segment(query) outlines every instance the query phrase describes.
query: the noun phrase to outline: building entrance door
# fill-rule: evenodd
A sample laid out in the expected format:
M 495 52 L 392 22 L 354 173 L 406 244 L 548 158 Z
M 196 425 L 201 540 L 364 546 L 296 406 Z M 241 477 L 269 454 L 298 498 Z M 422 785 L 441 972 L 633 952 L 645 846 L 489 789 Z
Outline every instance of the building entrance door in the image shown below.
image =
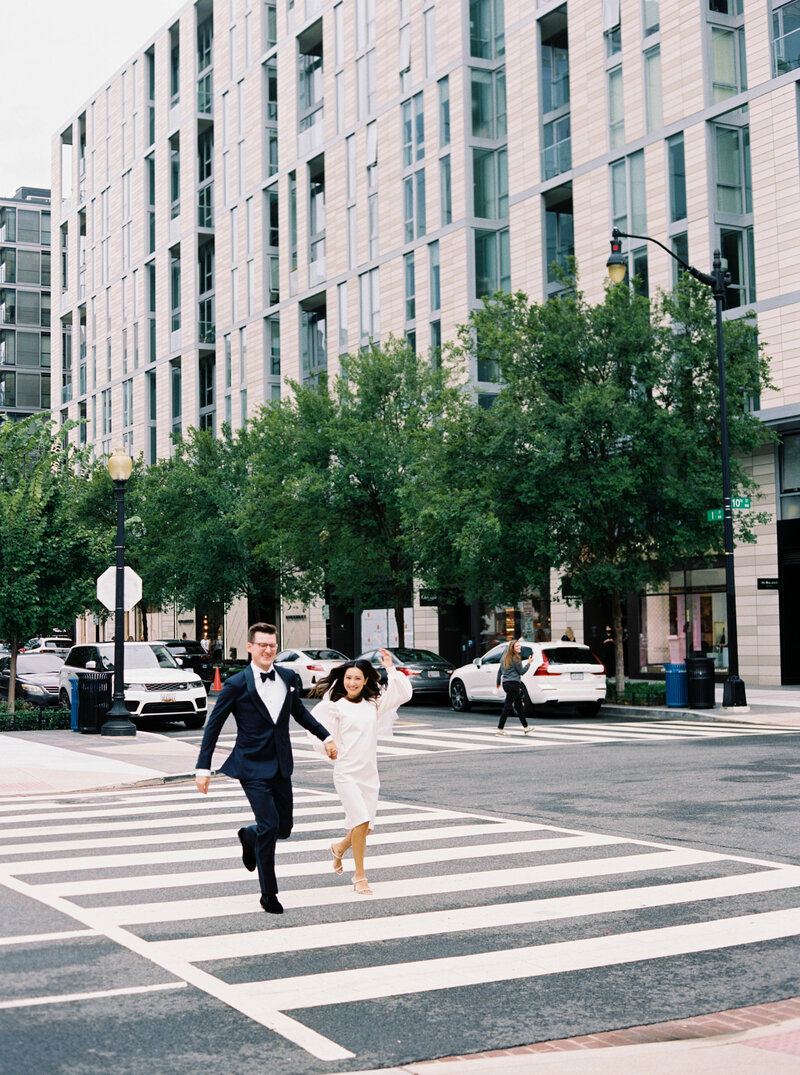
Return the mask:
M 781 679 L 783 685 L 800 685 L 800 617 L 797 612 L 800 607 L 800 553 L 795 552 L 785 556 L 781 567 L 780 604 Z

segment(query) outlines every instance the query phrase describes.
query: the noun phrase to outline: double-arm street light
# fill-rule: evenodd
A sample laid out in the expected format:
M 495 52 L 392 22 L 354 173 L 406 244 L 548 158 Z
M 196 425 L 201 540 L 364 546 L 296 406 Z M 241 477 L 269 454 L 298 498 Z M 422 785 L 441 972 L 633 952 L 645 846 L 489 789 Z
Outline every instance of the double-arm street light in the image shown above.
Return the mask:
M 703 273 L 687 263 L 661 242 L 651 237 L 622 232 L 616 228 L 612 229 L 611 252 L 607 264 L 609 275 L 613 283 L 621 283 L 627 271 L 628 260 L 621 250 L 621 238 L 638 239 L 654 243 L 664 250 L 693 277 L 711 289 L 715 303 L 716 321 L 716 342 L 720 403 L 720 421 L 723 491 L 723 509 L 728 651 L 728 674 L 723 691 L 723 707 L 743 707 L 747 705 L 744 681 L 739 678 L 738 644 L 734 567 L 734 548 L 730 464 L 726 392 L 726 381 L 722 326 L 722 312 L 725 290 L 731 279 L 730 273 L 723 268 L 719 249 L 714 251 L 711 274 Z
M 117 512 L 116 529 L 114 667 L 114 684 L 113 703 L 101 728 L 101 734 L 111 736 L 127 736 L 136 734 L 136 728 L 129 718 L 124 695 L 124 526 L 125 510 L 124 506 L 125 488 L 132 471 L 132 459 L 120 447 L 108 459 L 108 470 L 115 487 Z

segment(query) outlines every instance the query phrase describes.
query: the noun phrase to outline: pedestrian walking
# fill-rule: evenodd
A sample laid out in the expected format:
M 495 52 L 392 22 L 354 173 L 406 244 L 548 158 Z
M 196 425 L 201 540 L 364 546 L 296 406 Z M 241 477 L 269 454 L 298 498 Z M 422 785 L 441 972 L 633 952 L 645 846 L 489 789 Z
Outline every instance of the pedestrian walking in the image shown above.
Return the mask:
M 352 849 L 354 864 L 353 886 L 356 894 L 368 896 L 373 894 L 365 874 L 364 861 L 367 835 L 374 828 L 380 787 L 377 762 L 377 745 L 380 726 L 387 718 L 390 723 L 396 709 L 411 698 L 413 691 L 409 679 L 394 668 L 392 656 L 388 650 L 380 649 L 380 660 L 387 673 L 387 688 L 381 693 L 378 672 L 366 659 L 349 661 L 337 666 L 319 682 L 312 693 L 324 696 L 314 711 L 330 730 L 338 750 L 334 763 L 333 778 L 335 788 L 344 808 L 347 833 L 340 841 L 331 843 L 329 850 L 333 858 L 333 868 L 338 875 L 343 872 L 342 858 Z
M 574 632 L 571 626 L 568 626 L 564 633 L 561 637 L 561 641 L 574 642 L 576 641 L 575 637 Z
M 234 716 L 237 728 L 234 749 L 218 771 L 238 779 L 254 813 L 255 824 L 238 830 L 244 867 L 252 872 L 258 870 L 263 911 L 274 914 L 284 913 L 277 896 L 278 890 L 274 861 L 276 839 L 288 839 L 293 825 L 292 775 L 293 761 L 289 730 L 290 716 L 323 743 L 328 758 L 336 759 L 337 747 L 327 729 L 316 720 L 301 701 L 302 684 L 295 672 L 272 666 L 278 649 L 276 626 L 257 622 L 249 628 L 247 647 L 253 661 L 247 668 L 227 679 L 206 724 L 195 773 L 197 789 L 204 795 L 208 792 L 213 751 L 222 728 L 230 713 Z
M 502 686 L 505 693 L 505 698 L 497 730 L 495 734 L 499 736 L 505 736 L 509 734 L 504 730 L 507 717 L 515 712 L 523 727 L 524 734 L 528 734 L 533 730 L 527 723 L 524 710 L 523 688 L 521 678 L 529 669 L 532 659 L 532 654 L 526 663 L 522 661 L 521 649 L 524 640 L 520 638 L 509 643 L 498 668 L 496 683 L 496 691 Z

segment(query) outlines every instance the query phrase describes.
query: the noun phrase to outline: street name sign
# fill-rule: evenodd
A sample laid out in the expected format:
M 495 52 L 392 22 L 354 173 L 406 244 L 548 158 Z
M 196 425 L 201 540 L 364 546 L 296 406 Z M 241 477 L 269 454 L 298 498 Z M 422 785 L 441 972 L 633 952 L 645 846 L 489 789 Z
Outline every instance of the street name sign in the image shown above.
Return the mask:
M 751 501 L 750 497 L 731 497 L 731 504 L 732 510 L 743 510 L 750 509 L 751 505 Z M 722 521 L 724 518 L 724 509 L 720 508 L 706 510 L 707 521 Z
M 123 608 L 127 613 L 142 599 L 142 579 L 132 568 L 125 566 L 123 570 Z M 97 578 L 97 598 L 106 608 L 113 612 L 116 608 L 116 567 L 111 566 Z

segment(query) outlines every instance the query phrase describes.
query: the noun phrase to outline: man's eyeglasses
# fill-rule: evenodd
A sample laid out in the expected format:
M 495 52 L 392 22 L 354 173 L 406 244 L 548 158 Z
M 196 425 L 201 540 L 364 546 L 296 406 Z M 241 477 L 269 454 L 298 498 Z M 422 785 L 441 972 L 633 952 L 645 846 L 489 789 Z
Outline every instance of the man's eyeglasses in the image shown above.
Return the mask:
M 250 644 L 255 648 L 262 649 L 262 650 L 277 649 L 277 643 L 267 643 L 255 642 Z

